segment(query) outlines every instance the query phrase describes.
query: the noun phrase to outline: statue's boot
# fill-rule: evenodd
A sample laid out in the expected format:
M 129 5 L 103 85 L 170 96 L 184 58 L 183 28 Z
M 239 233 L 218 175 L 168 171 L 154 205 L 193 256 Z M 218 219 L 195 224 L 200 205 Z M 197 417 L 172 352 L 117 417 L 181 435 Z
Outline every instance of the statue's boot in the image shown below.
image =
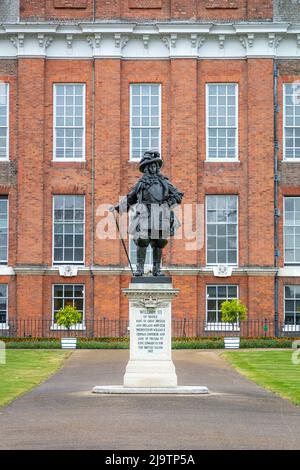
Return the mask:
M 134 276 L 143 276 L 144 272 L 144 268 L 145 260 L 146 255 L 147 247 L 143 247 L 137 246 L 137 260 L 136 271 L 134 272 Z
M 152 269 L 153 276 L 164 276 L 164 275 L 161 271 L 161 266 L 162 252 L 162 248 L 158 247 L 153 247 L 153 271 Z

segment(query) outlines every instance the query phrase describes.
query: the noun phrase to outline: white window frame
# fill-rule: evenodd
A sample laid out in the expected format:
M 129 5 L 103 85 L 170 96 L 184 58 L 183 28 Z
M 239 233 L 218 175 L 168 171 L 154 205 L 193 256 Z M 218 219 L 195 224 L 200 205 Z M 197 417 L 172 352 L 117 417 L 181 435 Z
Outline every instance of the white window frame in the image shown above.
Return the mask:
M 57 82 L 58 83 L 53 83 L 53 140 L 53 161 L 58 162 L 82 162 L 86 161 L 86 84 L 78 82 L 72 82 L 68 83 L 68 82 L 61 83 Z M 79 128 L 83 127 L 83 138 L 82 136 L 83 144 L 83 153 L 82 158 L 76 158 L 78 157 L 70 158 L 60 158 L 56 157 L 56 98 L 56 86 L 66 86 L 68 85 L 82 85 L 83 89 L 83 126 L 78 126 Z M 76 126 L 72 126 L 72 128 L 76 128 Z
M 130 123 L 129 125 L 130 129 L 129 144 L 129 162 L 138 162 L 141 160 L 138 158 L 134 158 L 132 155 L 132 116 L 133 118 L 132 111 L 132 95 L 133 97 L 132 90 L 132 85 L 145 85 L 149 86 L 154 85 L 158 86 L 159 94 L 159 101 L 158 105 L 159 109 L 159 138 L 158 136 L 159 143 L 159 147 L 158 151 L 159 151 L 162 158 L 161 152 L 162 130 L 162 83 L 151 83 L 137 82 L 135 83 L 130 83 L 129 89 L 130 89 L 129 112 L 129 119 Z M 140 128 L 144 127 L 147 128 L 151 128 L 151 126 L 140 126 Z M 154 128 L 158 128 L 155 125 Z
M 54 323 L 54 292 L 55 286 L 63 286 L 67 285 L 78 286 L 83 286 L 83 304 L 82 323 L 78 323 L 73 325 L 70 327 L 70 331 L 79 331 L 86 330 L 85 317 L 86 287 L 84 283 L 56 283 L 52 284 L 52 314 L 51 325 L 50 330 L 58 330 L 69 331 L 63 326 L 59 325 L 56 323 Z
M 6 82 L 2 83 L 5 85 L 6 89 L 6 97 L 7 101 L 6 112 L 6 119 L 7 123 L 6 130 L 6 156 L 1 158 L 0 157 L 0 161 L 9 161 L 9 149 L 10 141 L 9 143 L 10 131 L 10 109 L 9 111 L 10 105 L 10 84 Z M 1 126 L 1 128 L 4 128 L 6 126 Z
M 286 228 L 285 221 L 285 203 L 286 199 L 291 198 L 295 199 L 296 198 L 300 199 L 300 196 L 284 196 L 283 199 L 283 251 L 284 265 L 287 266 L 300 266 L 300 261 L 298 262 L 295 261 L 295 262 L 286 261 L 286 241 L 285 226 Z M 294 224 L 293 227 L 295 227 Z
M 205 306 L 206 304 L 205 311 L 206 312 L 205 329 L 207 331 L 235 331 L 239 332 L 240 330 L 240 325 L 238 322 L 233 324 L 229 323 L 221 322 L 208 322 L 207 317 L 208 319 L 208 295 L 207 291 L 208 287 L 220 287 L 224 286 L 229 287 L 236 287 L 237 289 L 237 299 L 239 299 L 239 285 L 237 284 L 206 284 L 205 295 L 206 293 Z M 226 301 L 226 299 L 223 300 Z
M 283 83 L 283 129 L 283 161 L 300 163 L 300 155 L 298 158 L 290 157 L 286 157 L 286 127 L 293 127 L 291 126 L 287 126 L 285 125 L 286 119 L 286 111 L 285 107 L 286 95 L 286 86 L 288 85 L 292 85 L 292 82 L 286 82 L 288 83 Z M 300 130 L 300 126 L 292 126 L 295 127 L 299 127 Z
M 5 197 L 7 201 L 7 261 L 2 263 L 0 259 L 0 267 L 3 266 L 8 266 L 9 252 L 9 197 L 7 197 L 9 196 Z
M 209 267 L 223 265 L 235 267 L 239 267 L 239 195 L 235 194 L 206 194 L 205 197 L 205 242 L 206 248 L 205 246 L 206 253 L 205 251 L 206 259 L 206 266 Z M 207 236 L 208 238 L 207 227 L 207 198 L 211 196 L 235 196 L 237 200 L 237 238 L 236 236 L 237 242 L 237 259 L 236 263 L 209 263 L 207 262 L 208 256 L 208 243 Z
M 216 163 L 221 162 L 239 162 L 239 120 L 238 122 L 239 116 L 239 84 L 234 82 L 210 82 L 206 83 L 205 92 L 206 106 L 205 104 L 206 114 L 206 162 L 214 162 Z M 236 111 L 235 115 L 236 123 L 236 137 L 235 156 L 234 158 L 230 157 L 222 158 L 217 157 L 215 158 L 209 157 L 209 107 L 208 98 L 209 94 L 208 91 L 210 85 L 234 85 L 236 90 L 235 97 L 235 103 Z M 226 126 L 222 126 L 222 128 L 227 128 Z M 220 127 L 219 125 L 215 128 Z
M 286 301 L 285 292 L 285 287 L 288 286 L 296 286 L 293 284 L 284 284 L 283 287 L 284 290 L 283 295 L 283 306 L 284 318 L 283 331 L 286 332 L 295 332 L 300 331 L 300 325 L 294 325 L 296 324 L 291 325 L 285 324 L 285 316 L 286 312 L 285 307 L 285 299 Z M 297 287 L 300 285 L 296 285 Z
M 86 236 L 85 238 L 86 224 L 86 199 L 84 194 L 53 194 L 52 197 L 52 266 L 56 268 L 60 266 L 67 265 L 77 266 L 81 268 L 85 266 Z M 83 260 L 81 263 L 77 262 L 61 261 L 63 262 L 55 261 L 54 258 L 54 221 L 55 223 L 54 214 L 54 209 L 55 207 L 54 200 L 56 196 L 82 196 L 84 200 L 84 209 L 83 228 L 84 226 L 83 235 L 84 242 L 83 245 Z
M 8 316 L 9 314 L 9 285 L 6 283 L 1 283 L 1 285 L 5 285 L 6 287 L 6 322 L 0 322 L 0 335 L 2 330 L 8 330 L 9 328 Z

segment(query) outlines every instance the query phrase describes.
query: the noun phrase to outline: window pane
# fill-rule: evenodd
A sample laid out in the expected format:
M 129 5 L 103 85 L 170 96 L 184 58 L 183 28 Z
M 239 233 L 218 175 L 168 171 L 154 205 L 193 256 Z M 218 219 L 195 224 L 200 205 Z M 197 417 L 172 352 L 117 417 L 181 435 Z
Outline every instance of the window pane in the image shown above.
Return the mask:
M 286 285 L 284 288 L 284 295 L 285 299 L 284 303 L 285 315 L 285 324 L 287 325 L 294 326 L 299 325 L 300 311 L 300 285 L 294 285 L 290 286 Z
M 160 137 L 161 133 L 160 124 L 160 104 L 159 100 L 160 86 L 159 84 L 150 85 L 146 84 L 135 84 L 130 86 L 131 94 L 130 123 L 131 123 L 131 158 L 136 159 L 140 159 L 146 150 L 152 149 L 160 151 Z
M 8 144 L 9 128 L 8 123 L 9 119 L 8 112 L 8 104 L 9 102 L 8 97 L 9 89 L 9 85 L 4 83 L 0 83 L 0 159 L 8 159 L 9 155 L 8 152 Z
M 234 298 L 238 298 L 237 294 L 238 290 L 237 285 L 219 285 L 211 286 L 207 285 L 206 288 L 206 300 L 207 322 L 210 323 L 221 322 L 221 307 L 222 303 L 226 300 L 230 300 Z
M 285 197 L 284 200 L 284 253 L 285 263 L 300 264 L 300 197 Z
M 84 285 L 80 284 L 81 285 L 75 284 L 62 284 L 54 286 L 53 307 L 53 318 L 55 323 L 56 318 L 56 314 L 59 309 L 68 306 L 74 306 L 84 315 Z M 80 323 L 82 323 L 83 317 L 82 319 Z
M 207 264 L 237 264 L 237 251 L 238 247 L 237 240 L 237 196 L 219 195 L 221 196 L 207 196 L 206 201 L 206 232 L 207 260 Z M 213 233 L 215 236 L 211 237 Z M 215 253 L 213 256 L 213 250 Z
M 208 132 L 207 149 L 207 157 L 215 159 L 222 158 L 236 158 L 237 138 L 237 127 L 236 120 L 238 87 L 234 84 L 207 84 L 207 96 L 206 98 L 208 102 L 207 117 Z
M 285 113 L 284 128 L 285 135 L 284 144 L 284 158 L 293 159 L 300 159 L 300 141 L 299 137 L 300 127 L 300 121 L 299 104 L 297 99 L 294 99 L 294 94 L 295 90 L 293 85 L 290 93 L 290 84 L 284 84 L 283 88 L 284 92 L 284 102 L 283 104 Z
M 54 237 L 54 263 L 67 264 L 73 264 L 71 263 L 84 264 L 84 196 L 74 195 L 66 195 L 64 196 L 54 196 L 54 225 L 53 229 Z
M 85 85 L 81 84 L 76 85 L 54 85 L 55 102 L 56 104 L 54 111 L 55 115 L 55 158 L 68 158 L 72 159 L 77 158 L 84 159 L 84 143 L 83 139 L 85 123 L 84 116 L 84 101 Z
M 0 199 L 0 261 L 2 264 L 7 263 L 8 259 L 8 198 L 3 196 Z

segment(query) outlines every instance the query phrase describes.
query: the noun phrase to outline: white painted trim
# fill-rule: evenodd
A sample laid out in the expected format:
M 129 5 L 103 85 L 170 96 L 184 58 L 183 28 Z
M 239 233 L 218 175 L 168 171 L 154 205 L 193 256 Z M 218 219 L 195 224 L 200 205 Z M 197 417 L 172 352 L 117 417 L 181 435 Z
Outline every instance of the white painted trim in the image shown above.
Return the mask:
M 54 282 L 52 285 L 52 316 L 51 318 L 52 324 L 49 329 L 58 330 L 67 330 L 67 329 L 54 323 L 54 287 L 58 285 L 62 285 L 83 286 L 83 292 L 84 290 L 83 299 L 83 306 L 82 323 L 73 325 L 70 328 L 70 330 L 84 330 L 86 329 L 85 322 L 85 315 L 86 293 L 86 287 L 84 283 L 72 282 L 69 283 L 65 282 Z
M 83 163 L 87 161 L 82 159 L 76 158 L 56 158 L 58 159 L 54 159 L 51 161 L 56 163 L 54 164 L 65 163 Z
M 6 265 L 0 265 L 0 276 L 11 276 L 15 275 L 14 268 L 10 267 Z
M 300 265 L 296 265 L 294 266 L 285 266 L 281 268 L 279 268 L 278 273 L 278 277 L 299 277 L 300 279 Z
M 158 136 L 159 144 L 159 151 L 162 159 L 161 149 L 162 131 L 162 84 L 155 82 L 133 82 L 129 84 L 129 93 L 130 97 L 129 102 L 129 154 L 129 162 L 139 163 L 140 159 L 134 158 L 132 156 L 132 117 L 133 119 L 132 110 L 133 105 L 132 100 L 133 95 L 132 94 L 132 85 L 158 85 L 159 95 L 158 93 L 159 99 L 159 138 Z M 151 128 L 151 126 L 148 127 Z
M 167 22 L 156 23 L 157 30 L 161 33 L 182 33 L 180 34 L 188 33 L 209 33 L 213 25 L 211 24 L 196 24 L 193 22 L 190 23 L 186 22 L 175 22 L 169 21 Z
M 240 331 L 240 327 L 239 324 L 235 323 L 232 325 L 233 324 L 223 325 L 225 324 L 221 322 L 217 322 L 215 323 L 207 323 L 204 329 L 206 331 Z
M 0 323 L 0 331 L 1 333 L 1 329 L 9 329 L 8 323 L 9 315 L 9 287 L 8 283 L 1 283 L 1 285 L 5 285 L 6 287 L 6 322 L 4 323 Z
M 1 274 L 2 269 L 4 269 L 4 273 L 6 271 L 8 267 L 9 251 L 9 224 L 10 216 L 9 212 L 10 208 L 9 201 L 9 197 L 4 195 L 0 198 L 0 199 L 8 201 L 7 202 L 7 258 L 6 260 L 2 260 L 0 266 L 0 276 Z M 8 272 L 7 274 L 9 274 Z
M 9 258 L 10 240 L 10 209 L 9 196 L 7 196 L 7 266 L 8 264 Z
M 78 266 L 78 276 L 94 274 L 95 275 L 131 275 L 130 267 L 118 265 L 119 266 Z M 213 267 L 207 266 L 191 267 L 193 266 L 164 266 L 162 269 L 164 273 L 178 275 L 213 276 Z M 59 276 L 59 265 L 48 267 L 30 266 L 17 266 L 9 269 L 11 270 L 10 275 L 42 275 Z M 258 267 L 254 268 L 245 266 L 246 267 L 233 267 L 232 276 L 270 276 L 274 277 L 278 270 L 273 267 Z M 7 273 L 2 274 L 7 276 Z
M 285 121 L 286 117 L 285 108 L 286 90 L 286 84 L 285 82 L 282 86 L 282 94 L 283 120 L 283 127 L 282 131 L 283 135 L 283 161 L 296 161 L 293 159 L 289 159 L 287 160 L 285 156 L 286 155 L 285 136 Z
M 282 84 L 282 88 L 283 118 L 283 127 L 282 131 L 283 135 L 283 162 L 300 163 L 300 157 L 296 158 L 286 157 L 286 124 L 285 126 L 286 118 L 286 109 L 285 105 L 286 95 L 286 86 L 293 84 L 290 82 L 286 82 Z M 300 127 L 298 126 L 289 126 L 287 127 L 292 127 L 300 129 Z
M 1 331 L 4 330 L 9 330 L 10 327 L 9 326 L 7 323 L 0 323 L 0 334 L 1 336 Z
M 86 329 L 86 325 L 84 324 L 80 324 L 72 325 L 69 330 L 67 328 L 60 326 L 56 324 L 52 324 L 52 326 L 50 326 L 50 330 L 55 331 L 85 331 Z
M 239 203 L 239 194 L 205 194 L 205 248 L 205 257 L 206 267 L 212 271 L 213 273 L 213 267 L 221 264 L 229 266 L 233 268 L 232 276 L 233 274 L 234 276 L 234 268 L 237 268 L 239 265 L 239 230 L 240 224 Z M 234 263 L 207 263 L 207 197 L 209 197 L 210 196 L 235 196 L 237 199 L 237 262 L 233 264 Z
M 282 329 L 282 331 L 287 332 L 296 332 L 300 331 L 300 325 L 284 325 Z
M 6 161 L 9 161 L 10 159 L 10 84 L 8 83 L 6 83 L 7 89 L 7 143 L 6 154 L 7 156 Z
M 4 158 L 0 158 L 0 162 L 10 161 L 10 88 L 9 83 L 5 82 L 4 82 L 6 94 L 6 99 L 7 103 L 6 110 L 6 120 L 7 124 L 6 129 L 6 148 L 5 153 L 6 151 L 6 155 Z M 1 126 L 2 129 L 5 126 Z
M 37 22 L 32 23 L 28 22 L 25 23 L 20 22 L 13 24 L 7 23 L 9 24 L 2 24 L 3 32 L 1 30 L 0 33 L 26 33 L 53 33 L 57 32 L 58 28 L 58 25 L 45 22 Z
M 58 162 L 86 162 L 86 83 L 72 82 L 67 82 L 69 83 L 64 82 L 60 83 L 61 82 L 53 83 L 52 91 L 53 97 L 53 157 L 52 161 L 57 163 Z M 83 87 L 83 141 L 82 146 L 83 154 L 82 158 L 60 158 L 56 157 L 56 98 L 56 85 L 82 85 Z
M 212 162 L 216 163 L 223 162 L 237 162 L 239 161 L 238 157 L 239 153 L 239 124 L 238 120 L 239 116 L 239 84 L 235 82 L 207 82 L 205 85 L 205 96 L 206 104 L 205 102 L 206 116 L 205 120 L 206 130 L 206 157 L 205 162 Z M 236 130 L 235 153 L 235 158 L 210 158 L 208 154 L 209 152 L 209 135 L 208 131 L 209 127 L 209 123 L 208 118 L 209 120 L 208 91 L 210 85 L 235 85 L 235 108 Z M 226 128 L 226 126 L 223 127 Z
M 101 57 L 106 58 L 121 58 L 138 60 L 180 58 L 191 58 L 238 59 L 250 57 L 271 58 L 299 58 L 300 54 L 297 36 L 300 32 L 299 26 L 285 23 L 255 22 L 218 24 L 208 23 L 196 23 L 192 21 L 176 21 L 135 23 L 106 21 L 94 23 L 75 22 L 68 24 L 63 24 L 51 22 L 45 23 L 20 22 L 13 24 L 6 24 L 0 27 L 0 48 L 2 57 L 40 57 L 70 59 Z M 94 34 L 101 35 L 101 43 L 99 47 L 90 47 L 86 38 Z M 144 46 L 144 34 L 148 35 L 149 48 Z M 41 39 L 41 35 L 47 36 L 45 42 Z M 198 41 L 200 37 L 205 39 L 204 43 Z M 116 33 L 119 37 L 116 41 Z
M 206 157 L 205 162 L 212 163 L 239 163 L 240 161 L 239 159 L 231 158 L 211 158 L 209 159 L 207 158 Z
M 275 23 L 267 22 L 251 23 L 253 22 L 249 23 L 234 24 L 233 27 L 237 34 L 238 33 L 259 33 L 264 32 L 262 33 L 271 32 L 287 32 L 291 24 L 287 23 Z
M 290 325 L 284 324 L 282 330 L 282 331 L 286 332 L 290 331 L 291 332 L 300 331 L 300 325 Z M 287 284 L 283 284 L 283 297 L 282 295 L 283 303 L 283 307 L 284 323 L 285 321 L 286 312 L 285 309 L 285 287 L 290 285 L 288 282 Z
M 52 266 L 53 268 L 57 267 L 59 270 L 59 266 L 63 265 L 67 265 L 67 264 L 75 266 L 79 268 L 85 268 L 85 264 L 86 244 L 86 238 L 85 234 L 86 230 L 86 199 L 85 194 L 52 194 Z M 83 259 L 82 263 L 74 262 L 60 261 L 62 262 L 56 261 L 54 259 L 54 220 L 55 222 L 54 215 L 54 198 L 58 196 L 82 196 L 84 200 L 84 209 L 83 228 L 84 226 L 83 233 Z
M 294 198 L 300 199 L 300 196 L 293 196 L 285 195 L 287 196 L 283 196 L 283 256 L 284 264 L 284 269 L 288 268 L 296 269 L 300 268 L 300 263 L 294 262 L 286 262 L 285 257 L 285 248 L 286 244 L 285 237 L 285 226 L 286 228 L 285 221 L 285 202 L 287 198 L 291 198 L 296 199 Z M 283 268 L 279 268 L 279 272 L 280 272 Z
M 236 284 L 221 282 L 217 283 L 209 283 L 205 285 L 205 319 L 206 325 L 205 330 L 233 331 L 231 322 L 227 324 L 224 322 L 207 322 L 207 318 L 208 312 L 207 303 L 208 299 L 207 294 L 207 288 L 210 287 L 228 286 L 237 287 L 237 299 L 239 299 L 239 284 Z M 234 322 L 233 327 L 234 327 L 234 331 L 239 331 L 239 324 Z
M 100 22 L 95 23 L 78 23 L 78 27 L 80 32 L 87 33 L 132 33 L 138 25 L 135 23 L 120 22 L 108 21 Z M 72 29 L 72 25 L 71 26 Z

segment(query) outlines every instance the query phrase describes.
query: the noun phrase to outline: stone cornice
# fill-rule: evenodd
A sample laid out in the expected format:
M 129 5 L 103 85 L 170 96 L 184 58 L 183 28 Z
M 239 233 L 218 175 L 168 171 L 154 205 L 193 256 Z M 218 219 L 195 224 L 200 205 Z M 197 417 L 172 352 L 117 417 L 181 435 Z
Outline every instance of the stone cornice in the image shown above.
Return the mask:
M 59 276 L 59 266 L 50 267 L 35 265 L 22 265 L 24 266 L 6 267 L 7 266 L 0 267 L 0 276 L 3 275 L 52 275 Z M 95 266 L 91 267 L 87 266 L 78 266 L 77 276 L 86 275 L 120 275 L 125 275 L 132 276 L 131 271 L 129 267 L 115 266 Z M 212 267 L 175 266 L 170 266 L 162 268 L 163 272 L 170 275 L 179 276 L 187 275 L 188 276 L 214 276 Z M 240 267 L 232 269 L 232 276 L 275 276 L 278 271 L 277 268 L 271 267 Z M 281 268 L 279 271 L 280 276 L 300 276 L 300 268 Z
M 52 22 L 34 23 L 26 22 L 0 24 L 0 58 L 39 57 L 68 59 L 111 58 L 133 59 L 137 60 L 148 59 L 189 58 L 241 59 L 249 57 L 261 57 L 296 58 L 300 57 L 300 25 L 291 25 L 287 23 L 258 22 L 238 23 L 223 23 L 185 22 L 170 21 L 166 22 L 147 22 L 143 23 L 102 21 L 98 22 L 58 23 Z

